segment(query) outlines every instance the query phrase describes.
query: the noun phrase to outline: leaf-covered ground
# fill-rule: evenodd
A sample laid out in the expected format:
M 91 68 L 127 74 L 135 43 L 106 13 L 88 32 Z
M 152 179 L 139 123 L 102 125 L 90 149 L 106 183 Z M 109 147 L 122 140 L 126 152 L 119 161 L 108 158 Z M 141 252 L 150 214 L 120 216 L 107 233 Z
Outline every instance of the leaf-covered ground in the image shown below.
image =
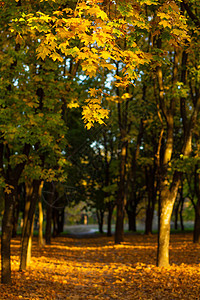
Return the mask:
M 80 239 L 61 237 L 53 239 L 51 246 L 46 246 L 42 249 L 37 249 L 37 241 L 34 239 L 32 261 L 27 271 L 22 273 L 18 273 L 19 263 L 19 250 L 20 242 L 19 238 L 13 239 L 12 244 L 12 256 L 13 284 L 10 286 L 0 284 L 0 299 L 9 299 L 13 300 L 18 299 L 88 299 L 143 299 L 200 299 L 200 245 L 192 244 L 192 234 L 177 234 L 171 236 L 170 256 L 172 265 L 168 268 L 160 268 L 156 267 L 156 236 L 147 237 L 142 235 L 127 235 L 123 245 L 114 245 L 113 238 L 101 237 L 96 238 Z

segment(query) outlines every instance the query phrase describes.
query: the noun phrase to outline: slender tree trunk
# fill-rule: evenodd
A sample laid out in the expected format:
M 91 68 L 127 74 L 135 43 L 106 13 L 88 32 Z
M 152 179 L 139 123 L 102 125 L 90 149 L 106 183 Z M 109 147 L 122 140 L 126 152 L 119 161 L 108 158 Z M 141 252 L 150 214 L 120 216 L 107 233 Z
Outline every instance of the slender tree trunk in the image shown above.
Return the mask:
M 159 178 L 160 182 L 160 203 L 161 207 L 160 216 L 160 220 L 158 244 L 158 261 L 157 263 L 159 267 L 169 267 L 169 251 L 170 229 L 170 224 L 173 207 L 178 191 L 180 180 L 180 174 L 175 171 L 171 185 L 168 176 L 168 165 L 171 160 L 173 151 L 174 137 L 174 122 L 176 98 L 171 97 L 169 107 L 167 108 L 166 103 L 164 87 L 163 82 L 163 74 L 161 66 L 157 66 L 157 76 L 159 91 L 159 97 L 160 107 L 165 117 L 166 122 L 167 126 L 167 134 L 164 152 L 162 166 L 160 170 L 161 178 Z M 174 87 L 178 79 L 178 54 L 175 48 L 174 55 L 174 61 L 172 79 L 172 87 Z M 157 47 L 161 50 L 162 42 L 160 36 L 157 40 Z
M 51 244 L 51 235 L 52 219 L 52 207 L 51 207 L 49 202 L 48 201 L 48 205 L 46 209 L 46 230 L 45 232 L 46 244 L 49 245 Z
M 21 248 L 20 267 L 20 271 L 25 270 L 26 270 L 28 259 L 30 260 L 30 253 L 32 237 L 34 216 L 35 212 L 36 205 L 38 198 L 38 193 L 40 184 L 40 180 L 34 180 L 33 183 L 32 196 L 31 194 L 30 201 L 30 205 L 27 218 L 24 223 L 24 225 L 22 237 Z M 28 253 L 28 249 L 29 247 L 29 251 Z M 28 256 L 29 253 L 29 258 Z
M 180 213 L 179 211 L 180 220 L 181 230 L 184 231 L 183 215 L 182 215 L 184 203 L 183 188 L 183 181 L 181 177 L 181 181 L 180 196 Z
M 145 234 L 147 235 L 151 235 L 152 233 L 153 220 L 154 212 L 154 202 L 153 205 L 148 207 L 147 206 L 146 214 L 145 229 Z
M 146 182 L 148 198 L 148 203 L 146 211 L 145 231 L 145 234 L 148 235 L 152 234 L 153 219 L 154 215 L 154 210 L 156 201 L 158 184 L 155 178 L 156 178 L 155 175 L 157 170 L 156 167 L 156 162 L 154 159 L 154 168 L 150 167 L 149 170 L 146 167 Z
M 108 187 L 110 183 L 110 164 L 112 160 L 113 154 L 113 149 L 112 142 L 110 142 L 110 153 L 111 157 L 109 161 L 108 146 L 107 136 L 106 132 L 103 132 L 105 157 L 105 187 Z M 112 221 L 112 215 L 114 207 L 114 205 L 112 201 L 108 201 L 106 204 L 106 208 L 108 212 L 107 223 L 107 235 L 108 237 L 112 236 L 112 227 L 111 229 Z M 105 192 L 104 197 L 109 199 L 110 195 L 110 193 L 106 193 Z
M 168 267 L 169 263 L 169 249 L 170 229 L 170 224 L 171 216 L 173 208 L 173 203 L 170 198 L 170 194 L 169 197 L 165 197 L 165 198 L 161 205 L 160 227 L 159 240 L 159 246 L 158 265 L 160 267 Z
M 35 213 L 33 216 L 32 227 L 31 225 L 31 230 L 28 241 L 27 256 L 26 264 L 29 265 L 31 260 L 32 246 L 33 233 L 34 229 L 34 223 Z
M 119 101 L 117 105 L 118 117 L 118 122 L 120 133 L 120 148 L 121 152 L 120 157 L 120 168 L 119 172 L 120 176 L 118 185 L 118 189 L 116 205 L 117 211 L 115 231 L 115 244 L 119 244 L 124 241 L 124 223 L 125 207 L 127 199 L 126 195 L 127 191 L 126 165 L 127 159 L 128 146 L 129 144 L 127 136 L 129 134 L 131 127 L 131 123 L 128 122 L 128 113 L 129 103 L 130 99 L 129 99 L 125 101 L 123 106 L 122 106 Z M 119 65 L 117 62 L 116 67 L 116 75 L 119 75 Z M 117 96 L 121 97 L 120 93 L 120 89 L 118 88 L 117 87 L 116 92 Z
M 59 214 L 58 227 L 58 232 L 59 234 L 63 232 L 64 230 L 64 210 L 63 208 L 60 212 L 59 210 Z
M 16 201 L 14 206 L 13 217 L 13 226 L 12 237 L 16 237 L 17 235 L 18 220 L 19 216 L 19 206 L 20 196 L 21 195 L 17 194 Z
M 104 219 L 104 211 L 101 211 L 100 214 L 101 221 L 100 224 L 100 228 L 99 229 L 100 233 L 104 233 L 103 229 Z
M 9 165 L 8 168 L 3 174 L 5 181 L 10 187 L 10 193 L 5 193 L 5 198 L 4 213 L 2 223 L 2 228 L 1 249 L 1 282 L 7 284 L 11 283 L 11 274 L 10 251 L 10 246 L 13 228 L 13 213 L 16 199 L 18 182 L 25 165 L 25 161 L 24 163 L 19 164 L 12 170 Z M 3 144 L 0 144 L 0 163 L 3 171 Z M 23 152 L 27 157 L 30 150 L 30 145 L 25 144 Z M 4 149 L 8 152 L 6 154 L 10 159 L 10 150 L 8 146 Z
M 178 228 L 178 216 L 180 216 L 180 222 L 182 232 L 184 229 L 183 219 L 182 214 L 184 202 L 183 191 L 183 185 L 182 174 L 181 177 L 181 184 L 179 192 L 179 199 L 177 205 L 176 203 L 175 212 L 175 222 L 174 227 L 176 231 Z
M 0 155 L 0 171 L 2 176 L 4 177 L 5 181 L 9 185 L 11 189 L 10 193 L 5 193 L 4 200 L 5 201 L 3 218 L 2 221 L 2 226 L 1 249 L 1 282 L 5 284 L 11 284 L 11 272 L 10 251 L 10 247 L 11 239 L 13 231 L 13 217 L 15 206 L 17 186 L 18 180 L 24 167 L 24 163 L 18 164 L 13 170 L 9 164 L 5 167 L 4 160 L 5 156 L 9 163 L 10 158 L 11 154 L 9 145 L 4 145 L 3 141 L 5 141 L 1 131 Z M 11 75 L 15 69 L 17 65 L 17 60 L 16 59 L 11 63 L 10 70 Z M 16 54 L 20 49 L 20 44 L 16 42 L 15 49 Z M 7 86 L 7 90 L 11 93 L 12 89 L 11 81 Z M 17 2 L 16 6 L 21 6 L 21 1 Z M 28 152 L 24 152 L 24 154 L 28 154 Z
M 193 242 L 196 243 L 200 243 L 200 199 L 198 199 L 195 209 L 195 222 L 194 227 L 193 238 Z
M 178 230 L 178 223 L 179 209 L 181 201 L 181 198 L 178 199 L 180 200 L 178 200 L 176 205 L 175 206 L 175 216 L 174 229 L 177 230 Z
M 112 236 L 112 215 L 113 213 L 114 205 L 113 205 L 110 203 L 108 203 L 108 211 L 107 226 L 107 235 L 108 237 Z
M 170 229 L 170 225 L 171 217 L 175 200 L 178 192 L 178 189 L 180 181 L 180 175 L 179 173 L 175 173 L 173 181 L 173 183 L 170 189 L 168 185 L 161 184 L 161 192 L 160 196 L 161 206 L 160 218 L 159 237 L 158 259 L 158 266 L 161 267 L 168 267 L 169 265 L 169 251 Z
M 101 234 L 104 233 L 103 228 L 103 221 L 102 218 L 99 224 L 99 231 Z
M 25 224 L 27 223 L 29 211 L 30 208 L 31 198 L 33 191 L 33 182 L 30 180 L 26 180 L 25 185 L 25 205 L 23 217 L 23 224 L 22 233 L 22 237 L 24 236 Z
M 178 215 L 180 215 L 180 219 L 181 231 L 184 231 L 184 227 L 183 216 L 183 211 L 184 203 L 184 199 L 183 197 L 181 204 L 180 214 Z
M 50 191 L 49 195 L 47 199 L 46 218 L 46 227 L 45 234 L 46 244 L 49 245 L 51 244 L 51 236 L 52 220 L 52 206 L 54 195 L 55 189 L 53 183 L 51 183 L 50 187 Z
M 128 209 L 128 208 L 126 209 L 128 217 L 128 225 L 129 231 L 136 232 L 137 228 L 136 227 L 136 206 L 134 205 L 135 206 L 130 206 L 132 207 Z
M 54 237 L 58 236 L 58 216 L 59 216 L 57 208 L 53 208 L 53 237 Z
M 126 161 L 127 149 L 128 145 L 127 142 L 123 142 L 121 154 L 120 174 L 119 191 L 118 189 L 117 201 L 116 206 L 117 204 L 117 215 L 115 231 L 115 243 L 118 244 L 119 244 L 124 241 L 124 216 L 125 212 L 126 192 L 125 180 L 126 176 Z
M 140 200 L 141 199 L 137 197 L 137 191 L 136 193 L 137 187 L 136 188 L 137 182 L 137 177 L 136 173 L 137 167 L 137 161 L 139 156 L 141 143 L 144 132 L 144 121 L 141 117 L 139 130 L 137 138 L 137 143 L 135 148 L 133 151 L 131 165 L 129 176 L 128 184 L 132 185 L 131 186 L 131 190 L 130 195 L 127 200 L 126 207 L 126 211 L 128 216 L 129 230 L 130 231 L 136 232 L 137 228 L 136 227 L 136 220 L 137 212 L 136 214 L 138 204 Z M 143 85 L 143 99 L 147 98 L 146 97 L 146 85 Z
M 195 170 L 195 192 L 198 200 L 197 201 L 195 208 L 195 222 L 194 226 L 193 241 L 195 243 L 200 243 L 200 174 L 197 173 L 198 165 L 196 165 Z
M 164 175 L 161 181 L 161 205 L 160 228 L 158 251 L 158 266 L 163 266 L 167 267 L 169 264 L 169 244 L 170 222 L 171 215 L 175 199 L 177 194 L 178 188 L 180 181 L 180 174 L 176 172 L 174 173 L 173 180 L 171 184 L 167 178 L 167 171 L 164 170 Z M 163 167 L 167 169 L 168 164 L 171 160 L 173 148 L 173 133 L 175 110 L 175 105 L 176 101 L 172 96 L 170 103 L 170 107 L 166 108 L 166 104 L 164 97 L 164 90 L 162 74 L 162 70 L 159 65 L 157 68 L 157 76 L 159 88 L 159 94 L 160 106 L 162 110 L 166 120 L 167 126 L 167 134 L 166 143 L 163 161 Z M 183 141 L 182 154 L 185 156 L 190 156 L 192 149 L 192 138 L 193 130 L 197 122 L 200 108 L 200 98 L 198 93 L 193 97 L 195 98 L 193 109 L 189 117 L 187 113 L 187 103 L 185 98 L 183 97 L 180 98 L 180 110 L 183 127 L 184 136 Z M 186 85 L 187 78 L 186 74 L 187 70 L 187 56 L 186 51 L 183 51 L 182 56 L 182 61 L 181 82 Z M 174 87 L 177 82 L 178 58 L 176 51 L 175 50 L 174 63 L 174 67 L 172 81 Z M 157 45 L 161 50 L 161 40 L 159 37 L 157 41 Z
M 103 230 L 104 216 L 104 211 L 102 210 L 97 210 L 97 215 L 98 223 L 99 231 L 100 233 L 104 233 Z
M 5 206 L 3 218 L 2 223 L 2 227 L 1 248 L 1 282 L 3 283 L 10 284 L 11 282 L 11 271 L 10 250 L 10 246 L 12 234 L 13 226 L 13 220 L 14 200 L 14 193 L 12 190 L 10 194 L 5 193 Z
M 39 247 L 43 247 L 44 246 L 43 231 L 43 216 L 42 199 L 42 189 L 44 184 L 44 180 L 43 182 L 42 180 L 39 188 L 38 198 L 39 196 L 38 201 L 39 217 L 39 224 L 38 241 L 38 245 Z
M 117 215 L 115 231 L 115 244 L 119 244 L 124 241 L 124 199 L 122 198 L 123 199 L 118 199 L 117 204 Z

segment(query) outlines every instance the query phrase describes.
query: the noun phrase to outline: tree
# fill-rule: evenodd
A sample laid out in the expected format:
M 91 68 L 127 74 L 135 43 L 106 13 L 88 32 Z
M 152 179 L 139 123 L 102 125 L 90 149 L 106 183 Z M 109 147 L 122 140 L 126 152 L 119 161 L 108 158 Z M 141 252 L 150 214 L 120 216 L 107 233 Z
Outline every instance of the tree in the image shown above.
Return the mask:
M 5 198 L 4 213 L 2 225 L 2 283 L 9 283 L 11 280 L 10 257 L 10 240 L 12 235 L 13 221 L 13 211 L 16 203 L 19 181 L 24 170 L 27 165 L 31 168 L 36 168 L 41 175 L 40 155 L 49 150 L 56 157 L 62 161 L 61 147 L 64 130 L 64 126 L 60 112 L 61 105 L 57 97 L 51 92 L 52 98 L 50 96 L 48 88 L 43 89 L 40 82 L 44 79 L 44 72 L 40 70 L 40 74 L 38 74 L 38 66 L 35 62 L 35 45 L 30 37 L 26 40 L 26 44 L 20 44 L 20 37 L 10 32 L 9 27 L 10 20 L 18 16 L 22 7 L 20 1 L 17 5 L 17 9 L 12 8 L 14 1 L 5 4 L 1 10 L 1 25 L 3 34 L 1 39 L 2 51 L 1 56 L 2 60 L 1 67 L 1 112 L 0 121 L 1 143 L 1 151 L 0 156 L 2 187 L 4 188 Z M 45 179 L 51 177 L 53 172 L 43 170 Z M 47 75 L 46 79 L 49 84 L 49 88 L 52 89 L 51 80 Z M 26 48 L 30 49 L 31 56 L 26 56 Z M 5 39 L 6 35 L 11 38 Z M 62 133 L 60 136 L 59 127 Z M 48 94 L 48 99 L 44 100 Z M 37 87 L 34 85 L 37 81 Z
M 176 1 L 122 1 L 118 4 L 114 1 L 58 1 L 36 1 L 34 8 L 31 1 L 22 2 L 13 0 L 4 4 L 0 12 L 1 40 L 1 97 L 0 130 L 1 134 L 0 153 L 1 184 L 5 194 L 5 207 L 3 220 L 2 249 L 2 282 L 7 283 L 11 281 L 10 262 L 10 244 L 13 222 L 13 214 L 19 182 L 30 167 L 38 174 L 33 178 L 28 171 L 28 180 L 45 180 L 52 181 L 63 176 L 66 165 L 63 157 L 67 151 L 66 144 L 66 118 L 67 114 L 66 105 L 77 108 L 81 103 L 74 94 L 73 85 L 78 86 L 80 79 L 76 78 L 77 71 L 83 76 L 107 78 L 104 69 L 115 84 L 117 101 L 120 141 L 120 163 L 117 202 L 117 216 L 115 243 L 123 242 L 123 221 L 125 201 L 131 181 L 127 180 L 128 153 L 128 145 L 131 141 L 130 133 L 129 106 L 133 98 L 134 84 L 139 86 L 146 100 L 147 83 L 153 83 L 152 94 L 149 98 L 157 112 L 160 124 L 155 140 L 156 147 L 150 146 L 153 151 L 143 151 L 145 155 L 153 157 L 154 165 L 146 165 L 146 178 L 151 174 L 155 179 L 146 182 L 149 201 L 147 217 L 152 215 L 156 198 L 155 191 L 159 188 L 160 208 L 160 217 L 158 259 L 158 266 L 168 266 L 169 262 L 168 254 L 170 231 L 170 219 L 180 183 L 182 170 L 179 165 L 181 159 L 192 156 L 193 132 L 196 125 L 200 107 L 199 76 L 198 64 L 199 60 L 199 4 L 183 0 L 182 2 Z M 101 86 L 96 87 L 87 87 L 86 103 L 82 106 L 83 121 L 89 130 L 96 123 L 103 124 L 108 115 L 108 111 L 101 100 L 111 95 Z M 144 134 L 141 138 L 138 133 L 138 140 L 133 158 L 131 178 L 135 195 L 138 152 L 143 141 L 147 147 L 150 143 Z M 91 156 L 100 158 L 107 168 L 104 175 L 108 175 L 107 145 L 104 137 L 104 154 L 95 152 L 93 147 L 89 147 Z M 110 184 L 108 178 L 101 182 L 99 178 L 92 179 L 88 177 L 89 184 L 96 182 L 99 188 Z M 51 227 L 51 208 L 48 213 L 48 222 L 47 233 L 48 239 Z M 98 198 L 103 205 L 103 192 Z M 182 141 L 175 148 L 175 139 Z M 130 204 L 136 204 L 135 198 Z M 141 114 L 139 120 L 143 121 Z M 124 104 L 125 110 L 121 110 Z M 80 187 L 84 190 L 84 184 Z
M 199 112 L 199 103 L 200 99 L 197 93 L 193 102 L 186 92 L 189 81 L 187 81 L 186 73 L 191 74 L 191 70 L 188 66 L 192 63 L 192 54 L 188 55 L 192 46 L 191 40 L 189 36 L 189 32 L 192 34 L 193 29 L 191 25 L 191 20 L 186 18 L 186 10 L 174 3 L 165 3 L 160 8 L 158 15 L 159 16 L 158 23 L 161 27 L 159 29 L 159 33 L 155 41 L 157 51 L 162 51 L 166 45 L 165 37 L 167 37 L 167 33 L 171 35 L 168 44 L 172 47 L 169 51 L 173 49 L 173 59 L 170 77 L 166 77 L 167 73 L 164 73 L 164 63 L 162 67 L 158 62 L 156 69 L 159 94 L 160 107 L 164 117 L 166 125 L 166 136 L 161 165 L 160 197 L 161 205 L 159 240 L 158 255 L 158 266 L 169 266 L 169 247 L 170 221 L 174 203 L 177 195 L 181 173 L 178 171 L 174 171 L 171 175 L 170 173 L 172 157 L 174 152 L 173 148 L 174 144 L 174 127 L 175 117 L 181 118 L 183 129 L 182 136 L 182 149 L 179 155 L 190 156 L 192 148 L 192 135 L 194 127 L 197 121 L 197 117 Z M 177 41 L 175 29 L 179 31 L 181 40 Z M 189 112 L 185 106 L 190 103 L 192 108 Z M 179 23 L 179 29 L 172 26 L 172 21 L 176 23 L 177 27 Z M 183 51 L 180 50 L 180 43 L 183 43 L 184 47 Z M 178 100 L 180 101 L 180 110 L 177 108 Z M 182 85 L 181 94 L 177 91 Z M 166 22 L 166 17 L 170 13 L 170 17 Z M 166 88 L 169 84 L 169 89 L 167 93 Z M 170 84 L 168 78 L 172 79 Z M 199 36 L 197 32 L 195 36 Z M 180 83 L 178 80 L 180 77 Z M 173 9 L 173 14 L 171 13 Z

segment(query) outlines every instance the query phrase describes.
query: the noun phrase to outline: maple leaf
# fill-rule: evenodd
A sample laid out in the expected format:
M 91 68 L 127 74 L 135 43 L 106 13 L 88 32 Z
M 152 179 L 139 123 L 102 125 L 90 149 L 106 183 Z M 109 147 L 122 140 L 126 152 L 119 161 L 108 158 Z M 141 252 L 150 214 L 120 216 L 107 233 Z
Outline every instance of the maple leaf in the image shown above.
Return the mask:
M 97 91 L 96 88 L 90 88 L 89 91 L 90 96 L 92 97 L 96 96 L 96 94 L 101 90 L 98 89 Z M 88 102 L 91 101 L 89 98 Z
M 86 125 L 87 129 L 90 129 L 93 125 L 94 127 L 94 122 L 96 122 L 100 124 L 104 124 L 104 123 L 103 119 L 108 118 L 109 111 L 106 109 L 102 108 L 101 103 L 101 97 L 97 98 L 95 98 L 87 99 L 87 105 L 85 106 L 83 106 L 82 117 L 83 120 Z M 90 93 L 96 93 L 96 91 L 92 90 L 90 90 Z
M 125 93 L 122 95 L 122 99 L 128 99 L 132 97 L 129 93 Z
M 106 13 L 102 10 L 97 13 L 97 17 L 100 17 L 103 21 L 108 20 L 108 17 Z
M 17 34 L 16 40 L 16 44 L 22 44 L 23 40 L 22 36 L 19 34 Z
M 102 51 L 101 53 L 101 57 L 105 59 L 107 59 L 111 57 L 110 53 L 107 51 Z
M 49 56 L 53 59 L 53 61 L 59 60 L 57 61 L 63 62 L 63 59 L 58 53 L 55 52 Z
M 51 50 L 46 45 L 42 44 L 39 44 L 41 45 L 37 48 L 36 52 L 37 50 L 37 57 L 38 59 L 41 58 L 44 60 L 46 57 L 47 56 L 51 53 Z
M 77 99 L 73 99 L 68 105 L 67 103 L 67 107 L 71 109 L 72 108 L 78 108 L 80 106 L 78 102 L 77 103 Z
M 54 10 L 53 15 L 62 16 L 63 15 L 63 11 L 59 10 L 60 11 L 55 11 Z
M 167 27 L 171 29 L 172 27 L 172 26 L 169 21 L 165 20 L 162 20 L 158 23 L 161 25 L 165 28 Z

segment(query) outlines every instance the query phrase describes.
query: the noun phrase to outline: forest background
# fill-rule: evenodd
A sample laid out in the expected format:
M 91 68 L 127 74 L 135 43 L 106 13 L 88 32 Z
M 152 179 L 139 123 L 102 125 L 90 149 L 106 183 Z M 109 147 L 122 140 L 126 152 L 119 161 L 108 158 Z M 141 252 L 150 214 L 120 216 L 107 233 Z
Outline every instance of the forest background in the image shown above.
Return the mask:
M 157 266 L 169 266 L 170 221 L 175 202 L 176 217 L 183 208 L 185 199 L 191 202 L 195 213 L 194 242 L 200 243 L 200 231 L 199 117 L 200 101 L 199 30 L 200 26 L 199 14 L 200 6 L 198 1 L 153 1 L 149 0 L 135 1 L 44 1 L 12 0 L 0 2 L 1 49 L 0 54 L 0 132 L 1 208 L 2 212 L 1 265 L 2 283 L 11 283 L 10 245 L 12 236 L 16 234 L 19 212 L 23 211 L 23 226 L 21 244 L 20 271 L 25 270 L 30 259 L 34 217 L 37 206 L 42 224 L 42 198 L 46 213 L 46 243 L 51 244 L 52 219 L 54 224 L 53 235 L 59 234 L 63 228 L 64 207 L 73 205 L 80 201 L 84 202 L 87 209 L 91 207 L 96 209 L 100 230 L 102 231 L 104 213 L 107 212 L 108 235 L 111 235 L 112 210 L 116 209 L 115 244 L 124 242 L 124 217 L 126 213 L 129 224 L 129 230 L 136 231 L 136 218 L 141 208 L 146 211 L 145 234 L 152 234 L 152 225 L 155 208 L 159 219 L 158 248 Z M 39 243 L 43 245 L 42 228 L 40 224 Z

